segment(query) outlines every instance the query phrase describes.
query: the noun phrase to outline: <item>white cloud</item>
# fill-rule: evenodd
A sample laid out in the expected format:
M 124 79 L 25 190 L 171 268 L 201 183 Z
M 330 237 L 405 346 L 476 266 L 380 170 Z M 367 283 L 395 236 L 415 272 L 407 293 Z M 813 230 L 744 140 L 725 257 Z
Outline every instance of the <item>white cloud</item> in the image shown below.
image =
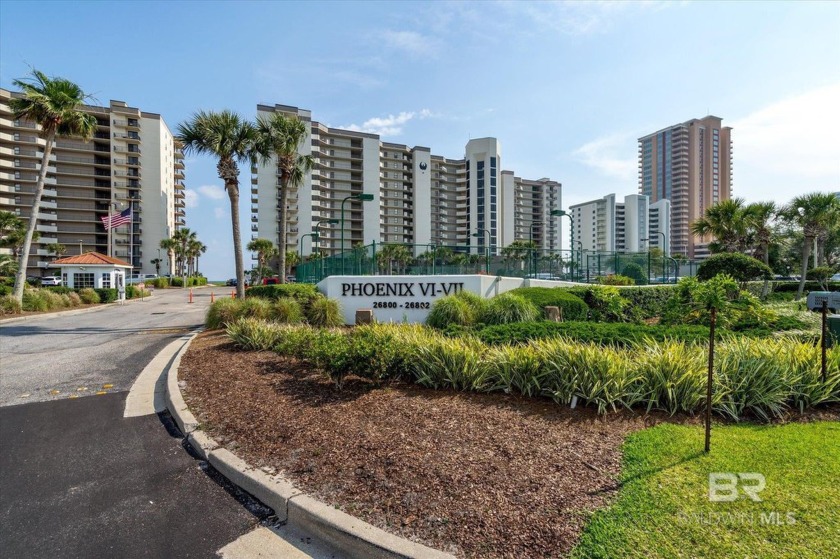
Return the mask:
M 214 200 L 224 199 L 226 196 L 225 190 L 221 187 L 216 185 L 204 185 L 197 188 L 197 189 L 200 194 Z
M 582 35 L 607 31 L 611 28 L 617 18 L 626 14 L 643 10 L 648 11 L 658 10 L 673 6 L 674 2 L 650 1 L 637 2 L 604 0 L 598 1 L 564 1 L 557 0 L 538 2 L 502 2 L 501 5 L 511 14 L 523 15 L 538 27 L 567 35 Z
M 601 137 L 587 143 L 576 149 L 572 155 L 580 162 L 595 169 L 601 174 L 627 182 L 630 187 L 637 183 L 638 167 L 636 154 L 637 136 L 629 133 L 618 133 Z
M 837 190 L 840 185 L 840 144 L 836 136 L 840 123 L 840 83 L 836 83 L 781 100 L 727 124 L 732 126 L 733 158 L 733 193 L 751 200 L 770 199 L 783 202 L 799 194 L 816 190 Z
M 382 136 L 396 136 L 401 134 L 403 130 L 403 125 L 414 119 L 424 119 L 439 116 L 428 109 L 423 109 L 417 112 L 407 112 L 403 111 L 396 115 L 389 115 L 383 118 L 379 117 L 375 117 L 367 120 L 361 125 L 353 124 L 341 127 L 345 129 L 376 134 Z
M 216 207 L 215 209 L 214 207 L 214 214 L 217 219 L 221 219 L 225 217 L 226 213 L 225 209 L 220 207 Z
M 184 193 L 185 195 L 185 203 L 187 208 L 194 208 L 198 206 L 200 196 L 197 192 L 191 189 L 185 189 Z
M 382 33 L 382 39 L 387 46 L 393 49 L 401 50 L 415 57 L 424 57 L 436 55 L 439 50 L 439 40 L 435 38 L 412 31 L 395 31 L 389 30 Z

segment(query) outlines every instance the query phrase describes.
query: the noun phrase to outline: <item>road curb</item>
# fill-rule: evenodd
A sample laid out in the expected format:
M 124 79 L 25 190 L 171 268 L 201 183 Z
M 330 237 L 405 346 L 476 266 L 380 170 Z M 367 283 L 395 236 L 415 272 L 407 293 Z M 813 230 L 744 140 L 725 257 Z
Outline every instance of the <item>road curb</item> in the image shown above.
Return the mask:
M 48 317 L 57 316 L 70 316 L 78 314 L 82 314 L 99 311 L 114 306 L 120 306 L 118 302 L 99 304 L 91 307 L 80 309 L 69 309 L 64 311 L 50 312 L 45 312 L 19 317 L 0 319 L 0 326 L 7 324 Z M 149 295 L 148 297 L 128 299 L 123 304 L 129 304 L 137 302 L 142 302 L 153 297 L 153 295 Z
M 350 557 L 360 559 L 455 559 L 453 555 L 398 537 L 348 514 L 296 489 L 292 483 L 280 476 L 270 475 L 250 465 L 228 450 L 223 448 L 211 437 L 204 432 L 184 401 L 178 382 L 178 372 L 181 358 L 197 334 L 193 334 L 177 354 L 167 373 L 166 392 L 165 400 L 172 417 L 196 452 L 231 482 L 272 508 L 280 520 L 316 535 L 328 543 L 338 547 Z

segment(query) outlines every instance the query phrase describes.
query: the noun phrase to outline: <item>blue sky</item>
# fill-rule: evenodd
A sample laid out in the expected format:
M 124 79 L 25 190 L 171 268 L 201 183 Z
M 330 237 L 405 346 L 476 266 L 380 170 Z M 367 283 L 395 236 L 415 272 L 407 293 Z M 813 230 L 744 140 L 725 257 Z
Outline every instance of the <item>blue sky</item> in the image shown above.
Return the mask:
M 27 75 L 30 66 L 74 80 L 104 104 L 113 98 L 162 115 L 172 129 L 196 110 L 229 108 L 253 117 L 257 103 L 294 105 L 312 110 L 313 118 L 330 126 L 353 127 L 381 133 L 386 141 L 431 147 L 434 153 L 459 158 L 469 137 L 496 136 L 501 142 L 503 167 L 527 178 L 551 177 L 562 182 L 564 207 L 613 192 L 623 195 L 637 191 L 636 138 L 666 126 L 712 113 L 734 128 L 734 194 L 750 200 L 786 201 L 802 192 L 840 188 L 840 2 L 369 2 L 50 2 L 0 2 L 0 87 L 11 88 L 12 79 Z M 210 248 L 200 265 L 210 278 L 224 278 L 234 274 L 227 202 L 211 158 L 187 159 L 188 224 Z M 243 173 L 242 219 L 249 224 L 249 173 Z

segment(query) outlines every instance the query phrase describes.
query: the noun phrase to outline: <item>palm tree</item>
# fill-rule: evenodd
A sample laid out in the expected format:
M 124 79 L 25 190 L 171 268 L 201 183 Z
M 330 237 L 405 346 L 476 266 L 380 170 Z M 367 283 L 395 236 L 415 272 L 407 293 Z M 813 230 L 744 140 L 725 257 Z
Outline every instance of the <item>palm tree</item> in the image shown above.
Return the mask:
M 257 120 L 259 151 L 267 155 L 261 157 L 263 164 L 267 163 L 272 155 L 276 158 L 280 173 L 280 198 L 278 208 L 278 225 L 279 233 L 278 244 L 279 270 L 283 273 L 287 268 L 286 258 L 287 236 L 287 201 L 289 190 L 300 186 L 303 182 L 306 173 L 310 171 L 314 164 L 314 158 L 310 155 L 302 155 L 297 152 L 307 138 L 307 125 L 294 115 L 290 117 L 279 113 L 274 113 L 268 118 L 260 116 Z M 282 273 L 280 283 L 286 283 L 286 274 Z
M 712 253 L 725 252 L 741 252 L 746 249 L 748 234 L 748 223 L 746 207 L 742 198 L 735 198 L 728 200 L 724 200 L 706 209 L 705 216 L 691 223 L 691 233 L 703 237 L 710 236 L 714 238 L 709 244 L 709 249 Z
M 156 275 L 159 276 L 160 274 L 160 265 L 162 261 L 160 258 L 154 258 L 149 262 L 156 266 L 155 267 L 156 271 Z
M 192 275 L 199 275 L 198 267 L 199 259 L 200 255 L 207 251 L 207 247 L 203 242 L 196 240 L 190 243 L 189 248 L 190 253 L 193 261 L 194 262 L 192 271 Z
M 189 247 L 191 243 L 197 241 L 197 234 L 188 228 L 184 227 L 177 230 L 173 236 L 172 239 L 177 243 L 176 254 L 180 263 L 180 275 L 186 277 L 188 273 Z M 186 287 L 186 280 L 183 285 Z
M 765 264 L 769 265 L 770 244 L 773 237 L 773 220 L 778 212 L 778 208 L 774 202 L 758 202 L 747 205 L 745 209 L 747 224 L 756 247 L 753 256 L 762 259 Z
M 66 246 L 60 243 L 51 243 L 46 246 L 46 250 L 50 253 L 55 255 L 56 259 L 57 259 L 64 255 L 67 250 Z
M 183 144 L 183 150 L 186 155 L 195 154 L 206 154 L 214 156 L 218 159 L 217 168 L 218 176 L 223 180 L 230 202 L 234 253 L 237 284 L 236 289 L 238 298 L 244 298 L 244 285 L 245 281 L 242 255 L 241 236 L 239 213 L 239 163 L 254 163 L 259 158 L 264 158 L 265 154 L 256 143 L 256 127 L 251 123 L 244 120 L 237 114 L 227 110 L 219 112 L 198 111 L 187 121 L 179 125 L 176 139 Z
M 800 227 L 804 236 L 801 258 L 801 276 L 799 288 L 797 294 L 797 300 L 803 296 L 811 250 L 815 241 L 824 235 L 828 237 L 829 232 L 840 222 L 840 199 L 833 193 L 814 192 L 794 198 L 782 211 L 782 215 L 787 221 Z
M 160 241 L 160 249 L 166 250 L 168 258 L 169 268 L 169 275 L 172 276 L 176 275 L 176 271 L 173 269 L 173 264 L 174 254 L 178 247 L 179 246 L 177 241 L 171 238 L 167 238 Z
M 285 283 L 285 277 L 291 275 L 291 269 L 295 266 L 300 263 L 300 257 L 296 251 L 286 251 L 285 259 L 285 263 L 284 276 L 283 280 Z
M 267 266 L 268 260 L 277 254 L 277 250 L 271 241 L 267 239 L 256 238 L 250 241 L 247 246 L 247 250 L 257 253 L 257 260 L 258 262 L 256 280 L 257 284 L 262 278 L 262 272 Z
M 36 228 L 49 160 L 56 136 L 74 136 L 86 141 L 92 137 L 97 125 L 95 117 L 78 109 L 90 96 L 84 93 L 78 85 L 66 79 L 57 77 L 51 78 L 39 71 L 32 69 L 32 79 L 13 80 L 13 84 L 22 89 L 23 96 L 10 99 L 9 104 L 15 119 L 24 119 L 32 121 L 41 126 L 40 134 L 46 141 L 30 213 L 30 218 L 20 251 L 20 262 L 16 275 L 13 295 L 18 301 L 22 301 L 27 267 L 32 243 L 35 239 Z

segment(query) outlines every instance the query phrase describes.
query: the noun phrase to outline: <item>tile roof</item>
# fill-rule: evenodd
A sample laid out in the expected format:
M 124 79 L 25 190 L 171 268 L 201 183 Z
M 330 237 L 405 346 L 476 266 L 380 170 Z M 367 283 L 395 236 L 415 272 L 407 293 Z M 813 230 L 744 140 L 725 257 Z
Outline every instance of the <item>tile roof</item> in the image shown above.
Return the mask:
M 88 265 L 111 266 L 117 266 L 131 268 L 131 263 L 96 252 L 91 251 L 83 254 L 57 259 L 50 264 L 55 266 L 66 265 Z

